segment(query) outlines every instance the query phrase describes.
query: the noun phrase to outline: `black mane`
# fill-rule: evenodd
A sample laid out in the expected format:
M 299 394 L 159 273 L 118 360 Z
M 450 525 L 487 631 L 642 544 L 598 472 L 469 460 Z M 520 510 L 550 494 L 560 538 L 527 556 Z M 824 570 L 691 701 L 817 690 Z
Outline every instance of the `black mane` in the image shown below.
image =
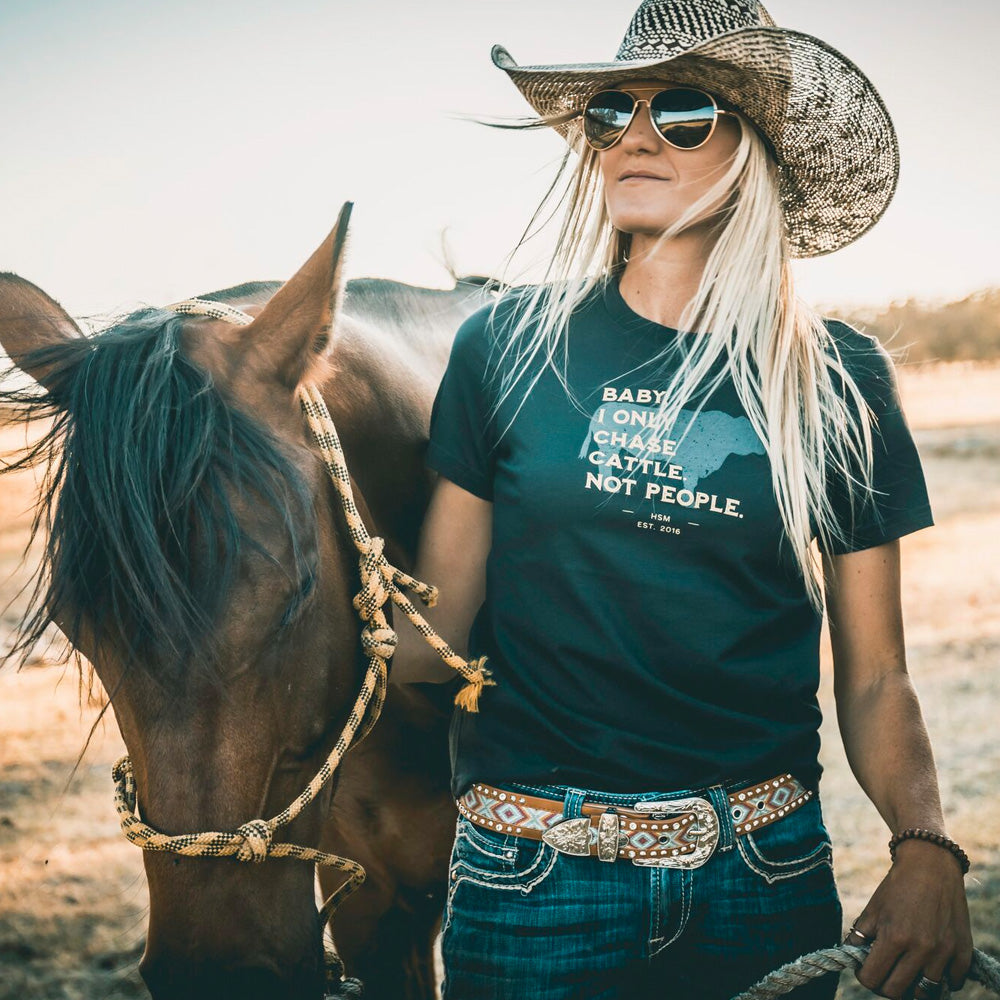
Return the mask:
M 99 647 L 110 640 L 128 667 L 137 666 L 170 685 L 196 670 L 215 678 L 218 652 L 213 641 L 214 628 L 232 585 L 241 556 L 249 547 L 276 562 L 259 539 L 250 538 L 239 523 L 229 497 L 248 495 L 274 509 L 291 538 L 294 565 L 283 567 L 293 582 L 293 597 L 283 624 L 291 622 L 312 583 L 315 568 L 304 559 L 313 539 L 302 538 L 302 522 L 314 534 L 312 499 L 305 483 L 272 434 L 228 401 L 207 372 L 192 363 L 181 350 L 182 317 L 168 309 L 140 309 L 102 332 L 41 348 L 20 359 L 26 367 L 52 366 L 46 389 L 0 387 L 0 404 L 22 418 L 51 417 L 51 428 L 0 473 L 43 463 L 47 470 L 31 528 L 31 540 L 44 527 L 47 538 L 19 640 L 0 662 L 19 655 L 23 663 L 52 621 L 58 621 L 72 646 L 85 634 Z

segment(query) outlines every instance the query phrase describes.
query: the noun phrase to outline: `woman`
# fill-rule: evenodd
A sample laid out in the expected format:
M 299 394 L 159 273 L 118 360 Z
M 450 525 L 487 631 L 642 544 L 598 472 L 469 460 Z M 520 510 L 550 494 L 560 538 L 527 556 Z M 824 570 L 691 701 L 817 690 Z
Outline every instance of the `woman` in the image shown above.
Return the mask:
M 881 216 L 895 187 L 898 165 L 892 125 L 876 92 L 854 65 L 816 38 L 781 29 L 751 0 L 644 0 L 611 64 L 521 68 L 498 45 L 492 54 L 541 116 L 526 123 L 557 128 L 575 158 L 557 247 L 544 281 L 508 291 L 462 324 L 434 404 L 427 461 L 440 475 L 423 529 L 416 576 L 440 584 L 442 598 L 427 618 L 456 649 L 487 658 L 487 684 L 464 691 L 451 726 L 452 787 L 459 809 L 442 931 L 445 1000 L 659 996 L 727 1000 L 785 961 L 841 940 L 842 915 L 819 793 L 819 633 L 825 604 L 831 626 L 838 719 L 853 772 L 893 833 L 892 866 L 845 940 L 872 945 L 857 978 L 883 997 L 934 997 L 963 983 L 973 950 L 962 876 L 968 860 L 945 833 L 930 744 L 905 666 L 897 538 L 933 523 L 920 462 L 899 403 L 892 361 L 875 339 L 813 312 L 795 297 L 788 258 L 828 253 L 859 237 Z M 413 630 L 405 629 L 393 661 L 394 682 L 454 678 Z M 798 998 L 834 997 L 837 977 L 827 976 L 795 991 Z M 822 557 L 822 590 L 810 546 L 814 539 Z

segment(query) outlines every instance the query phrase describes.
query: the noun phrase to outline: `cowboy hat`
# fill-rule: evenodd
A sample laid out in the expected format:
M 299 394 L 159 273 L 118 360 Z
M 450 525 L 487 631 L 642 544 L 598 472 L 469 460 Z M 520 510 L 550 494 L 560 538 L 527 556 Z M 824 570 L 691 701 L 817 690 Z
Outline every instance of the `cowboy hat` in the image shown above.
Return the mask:
M 633 17 L 613 62 L 519 66 L 502 45 L 494 45 L 491 54 L 494 64 L 505 71 L 537 113 L 546 117 L 581 110 L 591 94 L 637 76 L 669 78 L 670 82 L 701 87 L 735 105 L 765 139 L 777 163 L 789 252 L 794 258 L 826 255 L 856 240 L 879 220 L 894 194 L 899 174 L 898 140 L 887 109 L 871 82 L 854 63 L 820 38 L 778 26 L 757 0 L 643 0 Z M 552 126 L 573 146 L 580 137 L 579 118 Z

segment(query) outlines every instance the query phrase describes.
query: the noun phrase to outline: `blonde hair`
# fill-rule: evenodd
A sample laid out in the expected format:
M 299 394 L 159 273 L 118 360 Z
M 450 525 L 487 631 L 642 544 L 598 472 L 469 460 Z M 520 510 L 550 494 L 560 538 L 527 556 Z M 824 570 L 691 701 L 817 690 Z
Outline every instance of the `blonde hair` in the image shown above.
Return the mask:
M 803 576 L 810 603 L 822 615 L 823 599 L 811 543 L 813 529 L 824 548 L 848 538 L 828 497 L 830 476 L 842 478 L 854 520 L 857 486 L 865 497 L 871 496 L 872 439 L 865 398 L 842 360 L 835 338 L 820 315 L 795 295 L 778 186 L 778 169 L 767 142 L 740 113 L 741 142 L 718 180 L 663 233 L 659 240 L 670 240 L 705 212 L 713 219 L 711 234 L 717 234 L 696 293 L 682 314 L 677 328 L 682 334 L 647 364 L 682 354 L 652 421 L 655 427 L 671 429 L 685 403 L 699 386 L 704 395 L 678 442 L 683 439 L 708 395 L 729 375 L 750 422 L 764 446 L 771 467 L 773 490 L 797 569 Z M 628 263 L 631 236 L 613 228 L 605 203 L 598 153 L 582 142 L 578 111 L 551 117 L 476 121 L 508 129 L 566 125 L 569 145 L 554 179 L 520 239 L 505 260 L 500 279 L 502 289 L 510 290 L 513 262 L 546 206 L 553 202 L 550 219 L 565 202 L 555 247 L 540 283 L 521 287 L 501 341 L 500 380 L 491 417 L 540 355 L 541 360 L 514 417 L 547 365 L 557 375 L 571 403 L 585 414 L 568 383 L 566 331 L 571 314 L 594 287 Z M 710 383 L 701 384 L 723 351 L 728 359 Z M 500 304 L 512 296 L 502 294 L 492 306 L 491 322 Z M 563 175 L 569 176 L 561 195 L 557 195 Z

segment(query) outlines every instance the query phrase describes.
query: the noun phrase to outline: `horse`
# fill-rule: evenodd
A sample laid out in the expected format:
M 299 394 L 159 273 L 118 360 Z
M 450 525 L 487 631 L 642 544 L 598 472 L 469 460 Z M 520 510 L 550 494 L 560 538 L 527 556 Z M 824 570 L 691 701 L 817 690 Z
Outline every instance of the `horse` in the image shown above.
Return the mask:
M 358 589 L 357 553 L 344 535 L 337 498 L 301 414 L 296 390 L 306 381 L 318 386 L 339 432 L 359 512 L 394 567 L 410 568 L 436 474 L 422 464 L 433 398 L 460 321 L 492 298 L 487 279 L 456 279 L 454 289 L 436 290 L 376 278 L 343 279 L 350 203 L 326 238 L 290 280 L 250 282 L 197 296 L 237 308 L 253 317 L 248 326 L 156 307 L 145 307 L 88 336 L 53 298 L 15 273 L 0 273 L 0 341 L 14 364 L 38 384 L 0 390 L 0 400 L 26 420 L 48 416 L 48 430 L 10 469 L 47 462 L 32 529 L 47 537 L 14 655 L 28 650 L 54 625 L 97 672 L 132 761 L 142 820 L 166 834 L 235 829 L 250 819 L 274 815 L 301 791 L 340 734 L 365 669 L 353 596 Z M 281 833 L 288 841 L 339 853 L 364 865 L 368 878 L 333 914 L 331 932 L 347 974 L 361 978 L 370 1000 L 431 1000 L 436 994 L 433 947 L 440 926 L 457 811 L 449 790 L 448 731 L 453 685 L 390 683 L 377 725 L 345 758 L 325 790 Z M 281 859 L 257 863 L 143 852 L 151 908 L 140 972 L 155 1000 L 226 996 L 313 999 L 323 994 L 323 938 L 312 865 Z M 320 882 L 328 893 L 341 879 L 321 871 Z

